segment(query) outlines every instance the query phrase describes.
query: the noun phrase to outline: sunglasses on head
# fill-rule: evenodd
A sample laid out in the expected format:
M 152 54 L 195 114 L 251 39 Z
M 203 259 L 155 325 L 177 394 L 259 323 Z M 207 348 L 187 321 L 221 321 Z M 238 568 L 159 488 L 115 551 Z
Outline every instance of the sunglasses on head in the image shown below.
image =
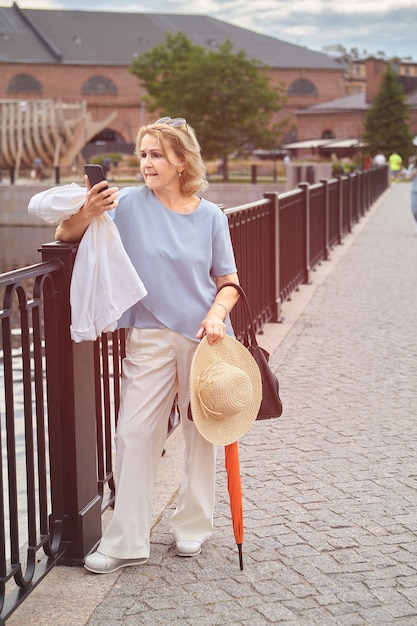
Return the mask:
M 166 124 L 170 126 L 175 127 L 187 126 L 187 123 L 185 118 L 172 118 L 168 116 L 169 117 L 164 117 L 157 120 L 154 124 Z

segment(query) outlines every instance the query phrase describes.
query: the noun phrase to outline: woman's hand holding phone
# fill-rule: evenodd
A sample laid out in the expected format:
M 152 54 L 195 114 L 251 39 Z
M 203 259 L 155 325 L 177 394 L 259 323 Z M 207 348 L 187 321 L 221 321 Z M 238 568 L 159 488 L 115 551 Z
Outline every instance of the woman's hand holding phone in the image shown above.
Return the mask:
M 113 209 L 117 206 L 117 200 L 120 190 L 116 187 L 109 187 L 105 177 L 103 169 L 100 165 L 92 164 L 86 164 L 84 168 L 87 190 L 87 199 L 84 207 L 93 218 L 101 214 L 105 211 Z M 100 183 L 106 183 L 99 186 L 97 190 L 93 188 Z
M 103 169 L 100 165 L 96 164 L 86 164 L 84 167 L 84 174 L 88 177 L 91 187 L 100 182 L 106 180 Z M 101 189 L 105 189 L 104 185 Z

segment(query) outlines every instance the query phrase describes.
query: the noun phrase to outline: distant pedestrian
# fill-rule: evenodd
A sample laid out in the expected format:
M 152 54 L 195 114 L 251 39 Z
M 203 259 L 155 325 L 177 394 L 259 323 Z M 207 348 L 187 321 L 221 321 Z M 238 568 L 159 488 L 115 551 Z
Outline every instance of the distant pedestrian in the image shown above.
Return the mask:
M 400 175 L 402 168 L 402 159 L 400 155 L 395 151 L 389 156 L 389 159 L 388 159 L 392 177 L 395 183 L 399 181 Z
M 386 164 L 386 158 L 384 154 L 380 151 L 374 156 L 374 164 L 378 166 L 381 166 Z
M 373 161 L 370 154 L 368 153 L 367 153 L 364 160 L 364 168 L 365 170 L 369 170 L 372 166 L 373 165 Z
M 409 158 L 409 166 L 405 173 L 405 177 L 407 181 L 411 181 L 411 208 L 412 212 L 415 222 L 415 231 L 417 234 L 417 174 L 416 157 L 414 156 Z
M 112 162 L 110 158 L 109 157 L 105 157 L 103 160 L 103 161 L 102 165 L 105 177 L 107 178 L 111 168 L 112 164 Z
M 43 169 L 43 164 L 42 160 L 39 156 L 34 159 L 33 163 L 34 179 L 44 181 L 45 177 Z

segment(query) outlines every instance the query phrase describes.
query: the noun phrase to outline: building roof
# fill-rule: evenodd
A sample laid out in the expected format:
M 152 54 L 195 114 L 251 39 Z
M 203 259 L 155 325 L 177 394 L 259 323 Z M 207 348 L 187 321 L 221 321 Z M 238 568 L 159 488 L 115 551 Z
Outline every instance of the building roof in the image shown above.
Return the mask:
M 356 138 L 348 138 L 340 137 L 342 138 L 322 139 L 313 139 L 290 143 L 282 146 L 283 148 L 288 150 L 309 149 L 342 149 L 363 147 L 365 144 Z
M 296 142 L 289 143 L 282 146 L 282 148 L 287 149 L 315 149 L 321 147 L 325 145 L 331 141 L 330 139 L 311 139 L 307 140 L 304 140 Z
M 369 108 L 370 104 L 366 102 L 366 94 L 363 92 L 346 96 L 330 101 L 325 102 L 314 105 L 300 111 L 297 111 L 297 114 L 314 114 L 330 112 L 347 111 L 363 111 Z
M 365 92 L 358 93 L 346 96 L 330 101 L 320 103 L 298 111 L 295 113 L 298 115 L 312 115 L 343 112 L 365 111 L 370 107 L 370 103 L 366 101 L 366 96 Z M 416 108 L 417 102 L 417 90 L 416 90 L 406 95 L 406 102 L 410 108 Z
M 255 32 L 204 15 L 66 10 L 22 9 L 15 3 L 10 7 L 0 7 L 0 63 L 12 63 L 39 64 L 60 63 L 69 65 L 130 65 L 131 60 L 165 41 L 167 33 L 184 32 L 194 44 L 214 50 L 228 38 L 234 45 L 234 53 L 244 49 L 249 59 L 256 59 L 273 68 L 291 68 L 341 70 L 340 65 L 328 55 Z

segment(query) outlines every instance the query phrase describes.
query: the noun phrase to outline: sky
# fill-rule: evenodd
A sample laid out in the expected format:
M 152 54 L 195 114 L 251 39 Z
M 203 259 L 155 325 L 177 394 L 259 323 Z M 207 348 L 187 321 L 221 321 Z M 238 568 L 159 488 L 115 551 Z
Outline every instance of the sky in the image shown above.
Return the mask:
M 20 8 L 66 9 L 71 10 L 78 9 L 111 11 L 120 10 L 129 12 L 203 14 L 301 46 L 321 52 L 325 46 L 340 44 L 349 52 L 355 47 L 360 54 L 376 54 L 381 51 L 388 56 L 410 57 L 417 62 L 417 0 L 350 0 L 346 2 L 334 0 L 214 0 L 161 0 L 137 0 L 131 3 L 127 0 L 123 4 L 123 9 L 115 8 L 114 0 L 91 0 L 87 4 L 81 0 L 16 0 Z

